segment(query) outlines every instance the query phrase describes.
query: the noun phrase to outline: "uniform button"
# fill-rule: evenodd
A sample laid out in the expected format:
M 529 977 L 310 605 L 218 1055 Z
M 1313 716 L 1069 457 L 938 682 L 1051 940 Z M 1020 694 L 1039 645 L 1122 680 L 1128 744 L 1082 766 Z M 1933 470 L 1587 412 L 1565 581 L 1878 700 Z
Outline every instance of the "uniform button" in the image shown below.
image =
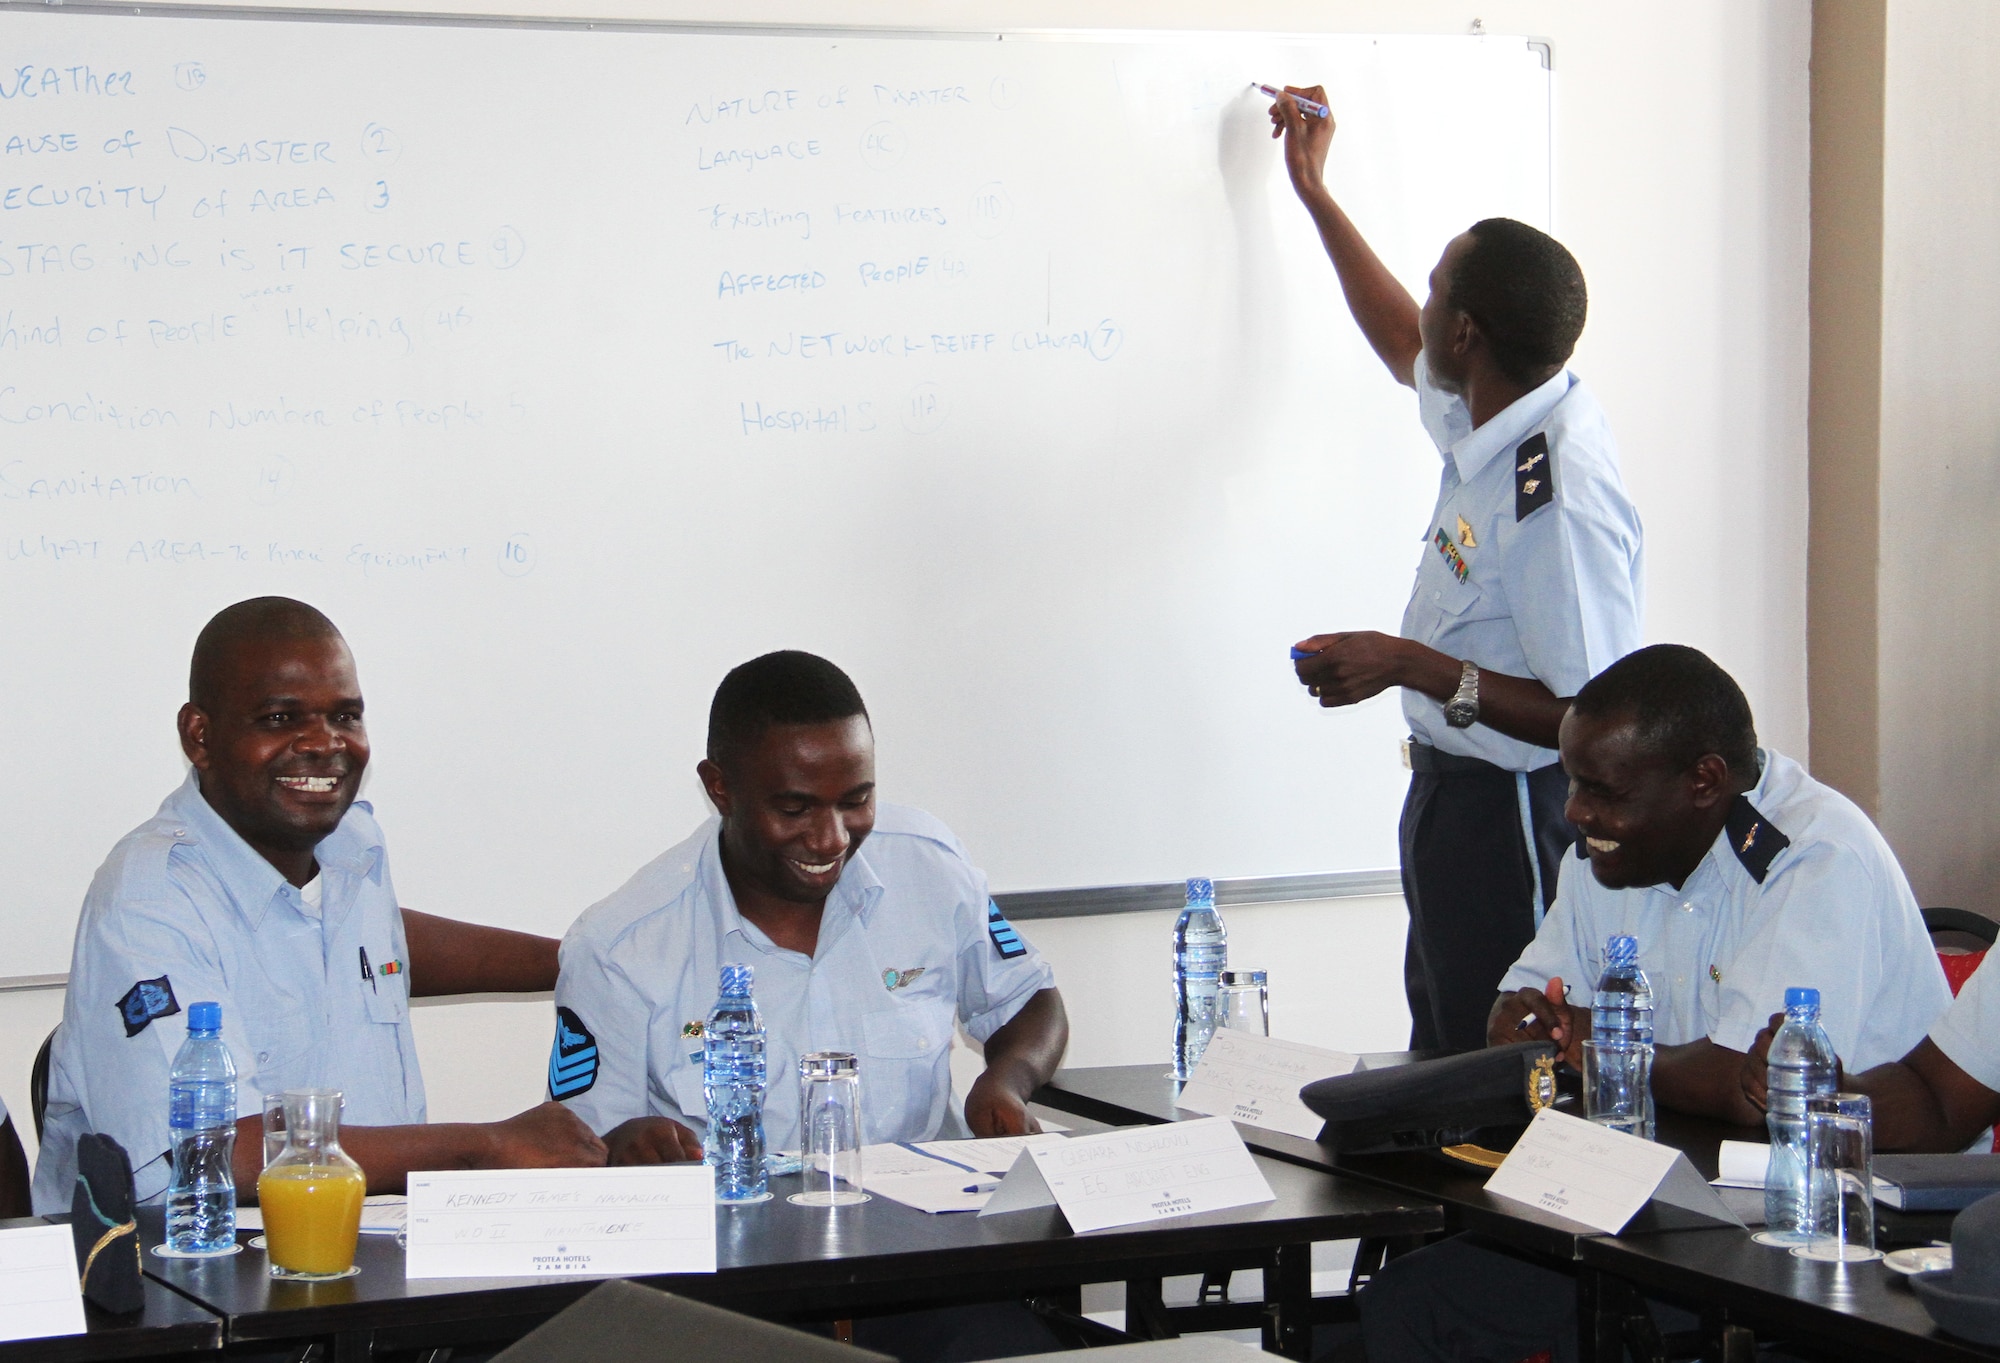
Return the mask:
M 271 1054 L 267 1051 L 257 1052 L 257 1057 L 259 1065 L 268 1063 Z
M 179 837 L 186 837 L 185 828 L 178 828 L 174 830 L 174 836 Z
M 1441 592 L 1434 589 L 1433 596 L 1433 600 L 1441 600 Z
M 681 869 L 682 873 L 690 873 L 692 869 L 691 865 L 684 864 Z

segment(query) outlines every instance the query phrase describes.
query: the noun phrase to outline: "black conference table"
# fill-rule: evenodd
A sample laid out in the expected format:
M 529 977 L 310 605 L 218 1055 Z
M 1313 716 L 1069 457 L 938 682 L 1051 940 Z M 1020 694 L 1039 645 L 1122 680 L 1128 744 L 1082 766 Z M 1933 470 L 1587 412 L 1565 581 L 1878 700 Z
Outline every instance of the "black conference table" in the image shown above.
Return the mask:
M 223 1342 L 223 1323 L 221 1318 L 159 1282 L 147 1278 L 142 1310 L 129 1316 L 114 1316 L 85 1304 L 86 1330 L 84 1334 L 0 1342 L 0 1363 L 97 1363 L 101 1360 L 153 1358 L 218 1350 Z M 0 1230 L 46 1225 L 38 1218 L 0 1219 Z
M 1809 1263 L 1754 1242 L 1740 1229 L 1721 1227 L 1674 1208 L 1650 1204 L 1615 1238 L 1484 1192 L 1489 1172 L 1430 1152 L 1358 1155 L 1340 1153 L 1313 1141 L 1237 1124 L 1247 1145 L 1266 1156 L 1440 1202 L 1448 1230 L 1465 1231 L 1570 1267 L 1578 1276 L 1584 1359 L 1620 1357 L 1620 1335 L 1630 1338 L 1642 1314 L 1635 1291 L 1679 1301 L 1702 1314 L 1713 1353 L 1734 1358 L 1748 1345 L 1746 1329 L 1808 1340 L 1815 1347 L 1841 1356 L 2000 1360 L 2000 1351 L 1955 1340 L 1937 1329 L 1903 1280 L 1879 1263 L 1847 1267 Z M 1189 1115 L 1176 1106 L 1177 1087 L 1163 1064 L 1063 1069 L 1035 1097 L 1040 1105 L 1100 1122 L 1173 1121 Z M 1763 1141 L 1764 1132 L 1662 1111 L 1657 1139 L 1682 1150 L 1704 1178 L 1715 1178 L 1723 1139 Z M 1904 1216 L 1878 1206 L 1878 1242 L 1890 1246 L 1923 1244 L 1948 1237 L 1949 1215 Z M 1420 1058 L 1404 1051 L 1363 1055 L 1365 1068 L 1380 1068 Z
M 773 1179 L 774 1199 L 761 1205 L 717 1209 L 719 1272 L 643 1278 L 681 1295 L 782 1322 L 799 1323 L 1071 1291 L 1083 1284 L 1124 1280 L 1156 1293 L 1162 1277 L 1238 1268 L 1265 1269 L 1266 1347 L 1302 1359 L 1310 1348 L 1310 1246 L 1314 1241 L 1420 1234 L 1443 1227 L 1436 1202 L 1258 1157 L 1277 1199 L 1272 1203 L 1075 1235 L 1053 1207 L 984 1218 L 964 1214 L 932 1216 L 878 1196 L 864 1205 L 831 1211 L 793 1206 L 784 1197 L 800 1185 L 797 1176 Z M 492 1343 L 515 1338 L 594 1287 L 594 1281 L 519 1279 L 405 1280 L 403 1250 L 393 1237 L 363 1236 L 357 1253 L 358 1277 L 314 1286 L 274 1281 L 259 1250 L 211 1261 L 165 1260 L 149 1253 L 162 1234 L 160 1216 L 141 1213 L 148 1274 L 224 1318 L 228 1344 L 283 1344 L 331 1338 L 336 1363 L 365 1359 L 377 1351 Z

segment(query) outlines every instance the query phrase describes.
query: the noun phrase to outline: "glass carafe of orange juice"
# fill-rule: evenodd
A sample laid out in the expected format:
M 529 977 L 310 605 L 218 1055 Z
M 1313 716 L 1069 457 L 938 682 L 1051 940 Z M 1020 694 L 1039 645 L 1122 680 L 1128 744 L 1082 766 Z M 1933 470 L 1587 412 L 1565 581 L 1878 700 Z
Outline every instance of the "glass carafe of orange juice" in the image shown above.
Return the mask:
M 335 1089 L 300 1089 L 284 1093 L 286 1147 L 259 1175 L 258 1190 L 272 1278 L 309 1281 L 342 1278 L 356 1271 L 353 1263 L 365 1190 L 365 1173 L 338 1145 L 338 1127 L 343 1095 Z

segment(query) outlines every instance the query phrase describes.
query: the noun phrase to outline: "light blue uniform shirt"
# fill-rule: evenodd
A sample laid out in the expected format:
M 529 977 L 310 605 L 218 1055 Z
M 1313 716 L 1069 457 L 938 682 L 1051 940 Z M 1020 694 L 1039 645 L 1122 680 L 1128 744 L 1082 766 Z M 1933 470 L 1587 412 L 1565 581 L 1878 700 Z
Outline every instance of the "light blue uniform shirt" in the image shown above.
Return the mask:
M 871 835 L 850 858 L 824 907 L 814 956 L 779 947 L 738 913 L 721 861 L 717 818 L 645 867 L 619 890 L 584 913 L 564 937 L 557 990 L 558 1030 L 551 1057 L 550 1091 L 600 1135 L 629 1119 L 656 1114 L 705 1131 L 701 1039 L 691 1033 L 716 1003 L 721 965 L 740 962 L 754 967 L 754 995 L 767 1031 L 766 1139 L 772 1149 L 799 1147 L 797 1059 L 813 1050 L 851 1051 L 859 1057 L 866 1142 L 936 1140 L 969 1134 L 952 1099 L 949 1055 L 956 1021 L 982 1043 L 1012 1018 L 1036 991 L 1053 986 L 1053 972 L 991 907 L 985 879 L 946 826 L 921 811 L 882 803 Z
M 1602 410 L 1587 389 L 1566 369 L 1474 430 L 1464 401 L 1435 387 L 1419 354 L 1414 373 L 1423 423 L 1444 458 L 1439 495 L 1401 631 L 1403 636 L 1492 672 L 1538 679 L 1557 697 L 1573 696 L 1588 679 L 1640 645 L 1642 534 L 1639 518 L 1622 485 L 1612 436 Z M 1556 751 L 1509 738 L 1482 724 L 1455 730 L 1445 722 L 1442 704 L 1414 688 L 1403 690 L 1403 707 L 1411 735 L 1445 752 L 1483 759 L 1508 770 L 1532 771 L 1559 760 Z
M 1971 1078 L 1993 1091 L 2000 1092 L 2000 965 L 2000 950 L 1989 950 L 1942 1017 L 1938 1018 L 1928 1034 L 1939 1050 Z M 1985 1145 L 1976 1143 L 1975 1149 L 1987 1149 Z
M 1745 1053 L 1792 986 L 1820 990 L 1821 1020 L 1843 1061 L 1855 1072 L 1904 1056 L 1951 1002 L 1949 989 L 1912 893 L 1892 851 L 1861 809 L 1781 755 L 1765 749 L 1758 786 L 1737 801 L 1728 825 L 1678 892 L 1668 885 L 1612 891 L 1599 883 L 1586 859 L 1565 856 L 1556 901 L 1532 944 L 1500 983 L 1503 993 L 1563 978 L 1571 1004 L 1587 1007 L 1602 969 L 1605 942 L 1614 934 L 1632 934 L 1654 994 L 1655 1042 L 1675 1046 L 1707 1037 L 1719 1046 Z
M 62 1022 L 52 1053 L 45 1135 L 36 1164 L 33 1206 L 42 1214 L 68 1210 L 74 1181 L 76 1140 L 90 1130 L 110 1134 L 126 1148 L 141 1201 L 158 1197 L 169 1183 L 168 1071 L 186 1036 L 186 1009 L 196 1001 L 217 1000 L 237 1075 L 238 1115 L 260 1115 L 263 1094 L 301 1087 L 338 1088 L 345 1097 L 343 1124 L 378 1126 L 424 1122 L 425 1098 L 408 1011 L 407 948 L 380 830 L 367 803 L 358 801 L 315 852 L 323 888 L 320 914 L 308 914 L 298 891 L 207 804 L 192 772 L 154 817 L 120 840 L 93 878 L 78 925 Z M 364 949 L 374 977 L 360 973 Z

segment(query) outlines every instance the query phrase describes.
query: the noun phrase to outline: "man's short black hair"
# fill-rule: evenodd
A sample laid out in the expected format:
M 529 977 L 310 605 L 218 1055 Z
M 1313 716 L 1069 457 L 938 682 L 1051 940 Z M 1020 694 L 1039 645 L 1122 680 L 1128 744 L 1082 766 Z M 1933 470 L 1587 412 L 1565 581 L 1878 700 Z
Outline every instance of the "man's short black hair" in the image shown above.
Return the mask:
M 1446 305 L 1472 316 L 1502 372 L 1516 382 L 1527 382 L 1568 361 L 1585 323 L 1588 296 L 1582 271 L 1571 253 L 1552 237 L 1522 222 L 1490 217 L 1469 228 L 1471 242 L 1454 266 Z
M 1592 718 L 1632 717 L 1642 746 L 1666 759 L 1677 770 L 1687 770 L 1708 753 L 1722 756 L 1734 773 L 1754 781 L 1758 774 L 1757 741 L 1750 707 L 1738 684 L 1701 651 L 1684 645 L 1660 644 L 1638 650 L 1615 663 L 1589 681 L 1571 701 L 1574 713 Z
M 733 668 L 720 683 L 711 704 L 706 750 L 710 760 L 727 767 L 775 725 L 820 724 L 860 716 L 867 719 L 867 711 L 855 684 L 839 667 L 821 657 L 798 650 L 783 650 L 763 655 Z
M 240 601 L 216 614 L 203 628 L 196 639 L 190 665 L 189 700 L 199 708 L 213 710 L 223 683 L 222 669 L 228 653 L 240 643 L 282 640 L 296 641 L 343 637 L 327 616 L 306 603 L 277 595 Z

